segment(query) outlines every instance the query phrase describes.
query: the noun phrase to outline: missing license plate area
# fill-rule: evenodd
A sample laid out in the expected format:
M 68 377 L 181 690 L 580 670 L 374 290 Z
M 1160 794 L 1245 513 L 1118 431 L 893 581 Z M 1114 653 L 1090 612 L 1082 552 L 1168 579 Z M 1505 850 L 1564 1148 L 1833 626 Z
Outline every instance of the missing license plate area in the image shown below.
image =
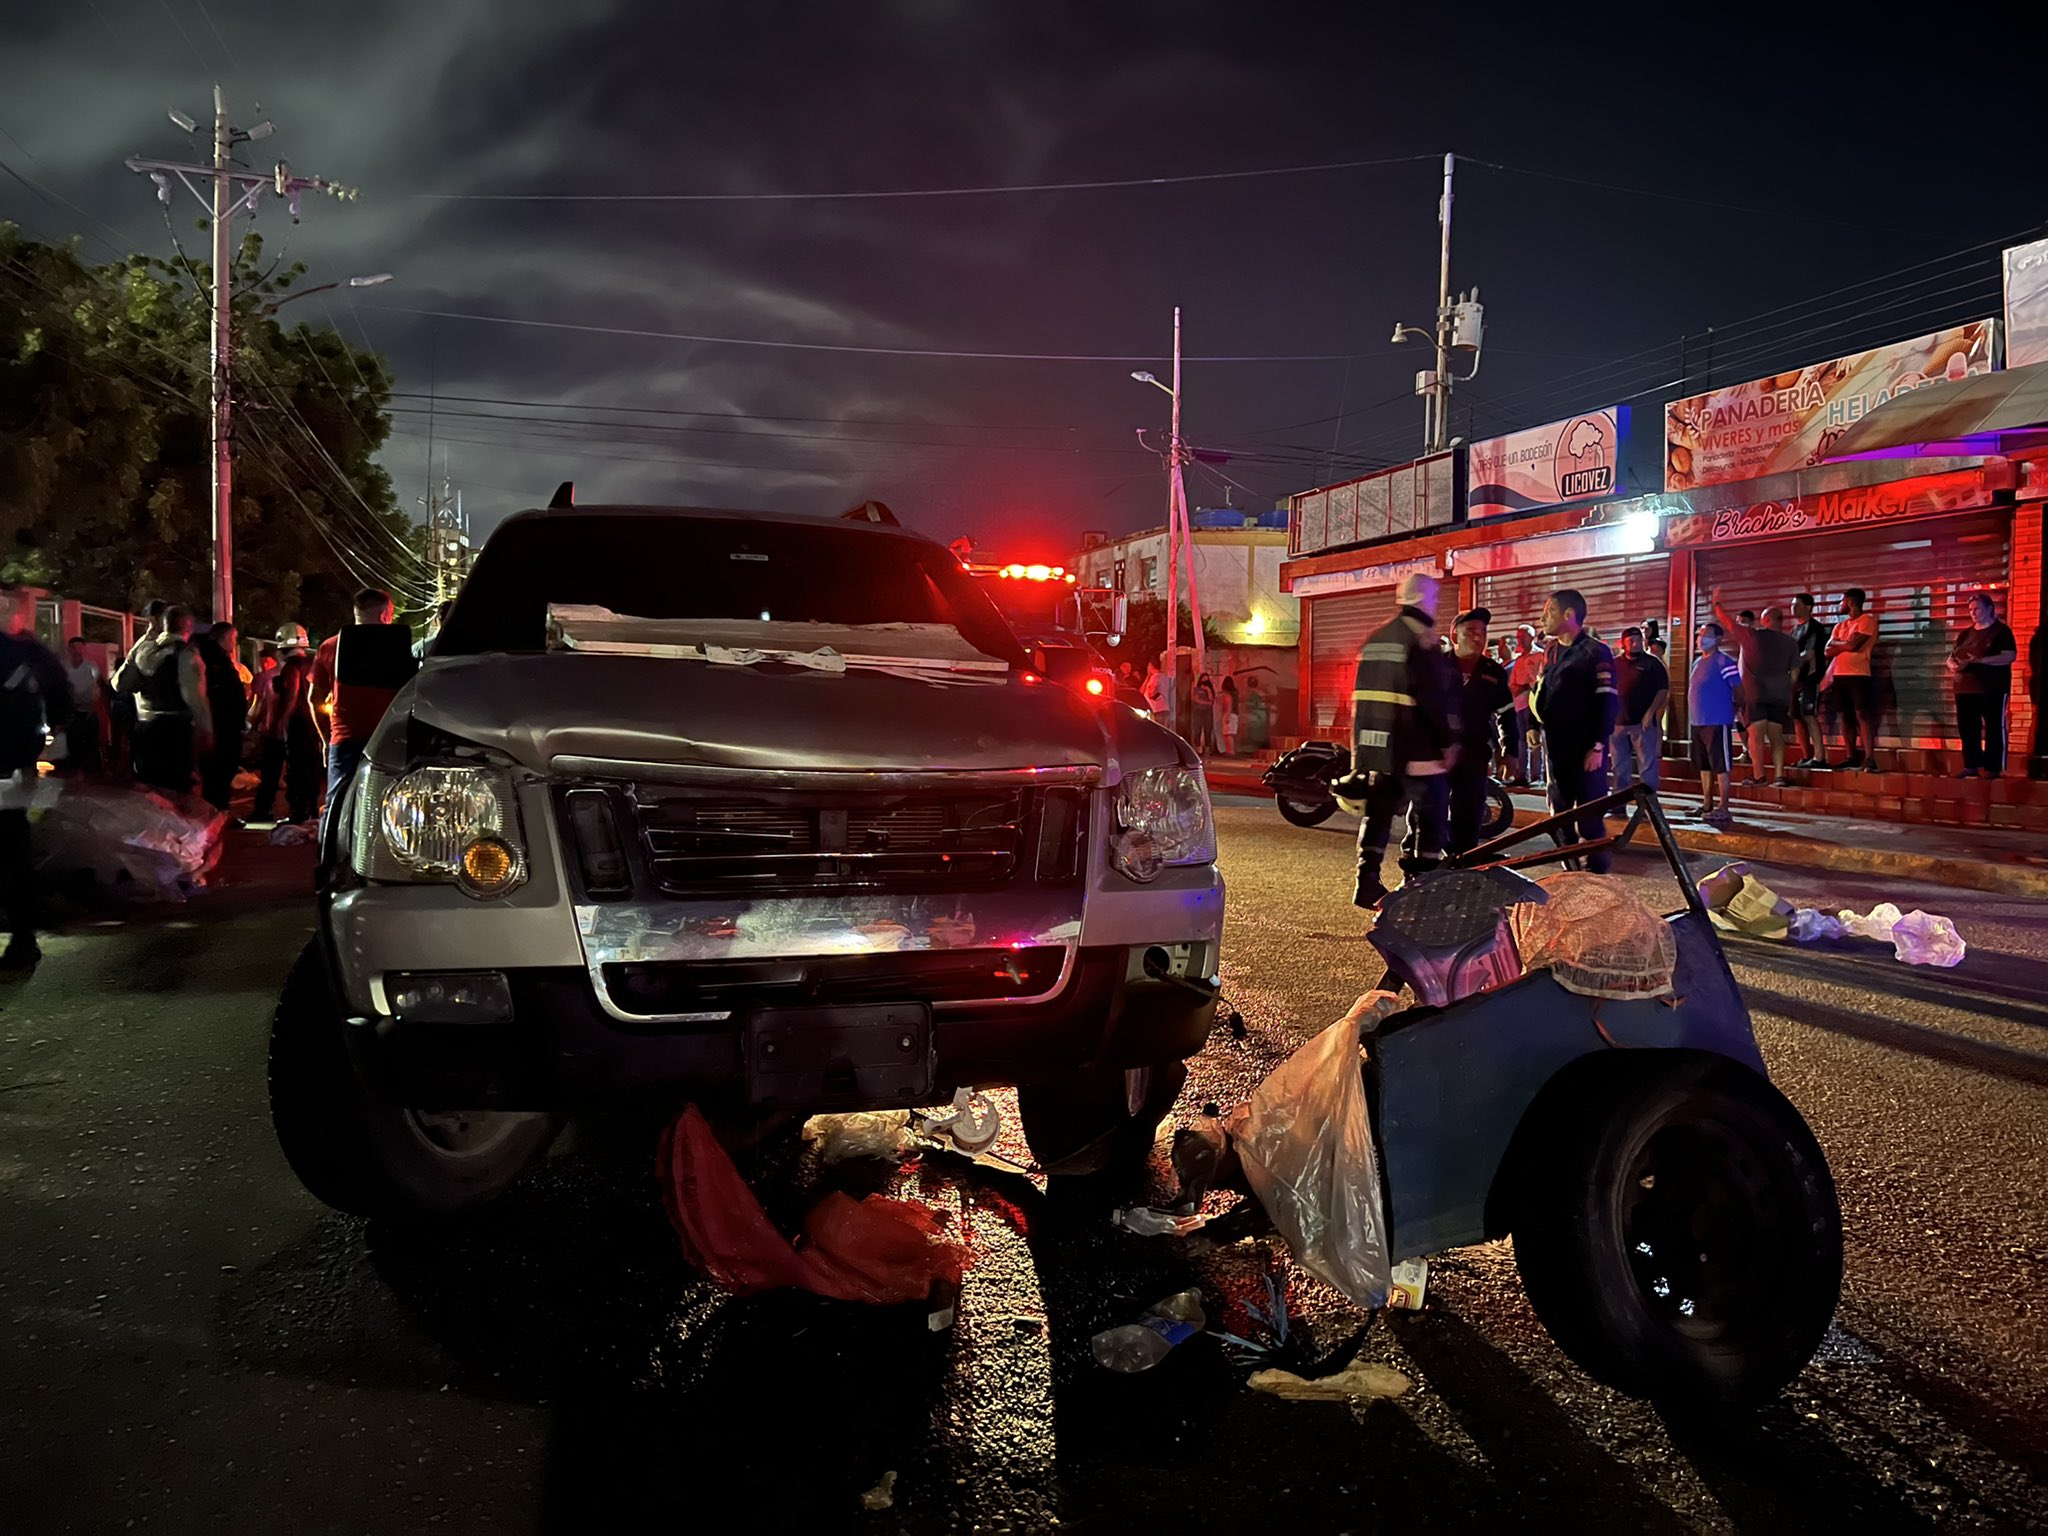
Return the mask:
M 745 1043 L 749 1095 L 753 1102 L 817 1108 L 876 1103 L 914 1104 L 928 1099 L 933 1091 L 934 1065 L 930 1007 L 910 1002 L 861 1006 L 760 1010 L 747 1021 Z

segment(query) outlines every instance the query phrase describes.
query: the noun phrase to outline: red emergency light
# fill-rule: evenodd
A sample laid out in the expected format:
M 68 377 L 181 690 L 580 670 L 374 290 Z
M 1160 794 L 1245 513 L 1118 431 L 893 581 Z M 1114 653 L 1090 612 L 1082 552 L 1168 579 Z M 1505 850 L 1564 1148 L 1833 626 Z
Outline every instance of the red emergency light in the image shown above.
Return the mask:
M 1068 573 L 1063 566 L 1052 566 L 1037 564 L 1012 563 L 998 569 L 995 573 L 999 579 L 1029 580 L 1034 582 L 1063 581 L 1071 585 L 1077 581 L 1075 575 Z

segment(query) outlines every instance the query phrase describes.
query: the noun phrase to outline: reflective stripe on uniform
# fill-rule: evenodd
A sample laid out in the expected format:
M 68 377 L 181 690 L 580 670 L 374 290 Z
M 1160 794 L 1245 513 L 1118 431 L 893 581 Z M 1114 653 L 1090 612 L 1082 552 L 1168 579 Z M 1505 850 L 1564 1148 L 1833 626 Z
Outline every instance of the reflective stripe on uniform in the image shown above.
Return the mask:
M 1358 689 L 1353 692 L 1352 699 L 1353 703 L 1382 703 L 1410 707 L 1416 705 L 1413 696 L 1405 693 L 1363 689 Z

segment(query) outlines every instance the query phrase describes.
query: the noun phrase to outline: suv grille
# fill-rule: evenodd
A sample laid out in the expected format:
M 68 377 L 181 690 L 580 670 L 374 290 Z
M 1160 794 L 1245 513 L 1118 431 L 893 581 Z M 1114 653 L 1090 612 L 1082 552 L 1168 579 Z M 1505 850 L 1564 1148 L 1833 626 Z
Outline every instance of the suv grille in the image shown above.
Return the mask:
M 995 889 L 1010 883 L 1024 860 L 1027 829 L 1039 792 L 954 793 L 942 796 L 700 793 L 640 783 L 629 794 L 641 852 L 653 885 L 667 896 L 725 895 L 744 892 L 919 891 Z

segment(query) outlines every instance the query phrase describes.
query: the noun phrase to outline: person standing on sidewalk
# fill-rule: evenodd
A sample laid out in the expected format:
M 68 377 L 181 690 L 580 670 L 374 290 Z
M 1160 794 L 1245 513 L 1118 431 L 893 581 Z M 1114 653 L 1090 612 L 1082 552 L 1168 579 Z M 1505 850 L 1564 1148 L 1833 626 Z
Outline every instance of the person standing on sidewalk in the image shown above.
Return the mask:
M 322 726 L 327 758 L 327 814 L 332 815 L 341 792 L 359 767 L 370 739 L 386 710 L 419 665 L 411 656 L 409 634 L 395 625 L 391 595 L 379 589 L 365 588 L 352 599 L 356 623 L 322 642 L 311 669 L 308 694 L 316 722 Z
M 1603 798 L 1609 790 L 1607 751 L 1622 709 L 1611 651 L 1585 631 L 1586 601 L 1579 592 L 1566 588 L 1550 596 L 1541 623 L 1551 640 L 1531 704 L 1543 733 L 1549 781 L 1549 804 L 1556 813 Z M 1577 818 L 1580 839 L 1591 842 L 1605 836 L 1604 814 L 1592 811 Z M 1605 874 L 1612 863 L 1605 848 L 1587 856 L 1587 869 Z
M 72 686 L 60 661 L 34 636 L 35 598 L 30 589 L 0 583 L 0 899 L 9 927 L 9 943 L 0 957 L 0 969 L 27 970 L 41 959 L 35 936 L 38 897 L 33 862 L 29 813 L 38 779 L 38 766 L 47 736 L 66 729 L 71 717 Z
M 1784 771 L 1786 735 L 1792 721 L 1795 682 L 1801 663 L 1797 639 L 1783 629 L 1784 613 L 1778 606 L 1767 607 L 1756 625 L 1731 624 L 1717 588 L 1712 595 L 1713 612 L 1736 649 L 1741 685 L 1739 719 L 1746 719 L 1752 785 L 1788 786 Z M 1773 775 L 1767 782 L 1763 769 L 1767 746 L 1773 763 Z
M 1799 661 L 1794 690 L 1794 711 L 1802 756 L 1796 766 L 1807 769 L 1826 766 L 1824 737 L 1819 716 L 1821 687 L 1827 664 L 1826 651 L 1830 630 L 1815 615 L 1816 602 L 1812 592 L 1802 592 L 1795 597 L 1793 608 L 1795 626 L 1794 635 Z
M 1147 666 L 1142 692 L 1146 707 L 1154 721 L 1172 731 L 1171 708 L 1171 698 L 1165 674 L 1156 660 L 1149 660 Z
M 1241 724 L 1239 695 L 1234 675 L 1225 674 L 1220 686 L 1216 708 L 1218 734 L 1223 757 L 1235 757 L 1237 750 L 1237 742 Z
M 1541 750 L 1537 737 L 1539 728 L 1531 709 L 1531 697 L 1543 664 L 1543 656 L 1534 644 L 1534 634 L 1529 625 L 1518 625 L 1515 639 L 1516 653 L 1509 670 L 1515 717 L 1515 738 L 1513 744 L 1516 784 L 1526 787 L 1533 781 Z
M 293 624 L 280 633 L 281 654 L 269 688 L 258 701 L 255 725 L 259 738 L 259 782 L 252 811 L 253 822 L 272 821 L 280 786 L 285 792 L 287 822 L 309 822 L 319 808 L 323 774 L 320 741 L 308 695 L 311 661 L 303 629 Z
M 1512 692 L 1508 674 L 1487 652 L 1487 631 L 1491 612 L 1481 606 L 1458 616 L 1454 625 L 1452 659 L 1460 678 L 1459 714 L 1462 728 L 1458 751 L 1447 775 L 1449 806 L 1447 851 L 1455 855 L 1476 847 L 1487 801 L 1490 770 L 1506 733 L 1512 730 Z M 1411 832 L 1420 835 L 1411 810 Z
M 2004 772 L 2006 757 L 2006 712 L 2013 666 L 2017 659 L 2016 639 L 2008 626 L 1998 619 L 1994 598 L 1980 591 L 1970 602 L 1972 625 L 1958 636 L 1946 664 L 1954 688 L 1957 719 L 1962 741 L 1963 767 L 1959 777 L 2000 777 Z
M 249 706 L 248 691 L 240 675 L 236 653 L 237 631 L 233 622 L 215 622 L 196 646 L 203 671 L 209 713 L 213 726 L 213 746 L 200 759 L 201 795 L 218 810 L 226 811 L 231 803 L 234 780 L 240 768 Z
M 213 730 L 201 662 L 190 642 L 194 622 L 188 610 L 175 604 L 165 610 L 161 636 L 140 642 L 123 666 L 117 686 L 135 700 L 134 771 L 141 782 L 180 796 L 191 793 L 197 761 L 213 748 Z
M 1611 742 L 1613 790 L 1631 788 L 1638 779 L 1653 792 L 1660 788 L 1660 763 L 1664 720 L 1670 693 L 1669 674 L 1662 662 L 1647 652 L 1641 628 L 1630 625 L 1620 635 L 1621 653 L 1616 659 L 1616 680 L 1621 702 L 1618 723 Z
M 1381 877 L 1394 819 L 1405 803 L 1411 805 L 1412 848 L 1401 860 L 1405 874 L 1415 875 L 1437 867 L 1448 832 L 1447 774 L 1457 761 L 1461 727 L 1456 669 L 1439 647 L 1435 624 L 1439 583 L 1420 573 L 1405 577 L 1397 590 L 1397 614 L 1369 636 L 1360 652 L 1355 678 L 1352 772 L 1331 785 L 1339 799 L 1363 803 L 1354 905 L 1370 910 L 1388 893 Z
M 86 776 L 100 775 L 105 765 L 105 705 L 106 683 L 99 664 L 88 654 L 83 636 L 72 636 L 67 643 L 68 658 L 66 664 L 72 711 L 66 734 L 69 771 Z
M 1866 593 L 1861 588 L 1847 588 L 1840 617 L 1834 627 L 1824 652 L 1828 663 L 1826 682 L 1841 722 L 1847 751 L 1841 769 L 1860 769 L 1866 766 L 1875 747 L 1876 711 L 1873 671 L 1874 650 L 1879 633 L 1877 616 L 1866 610 Z
M 1739 664 L 1721 649 L 1725 633 L 1720 622 L 1703 623 L 1696 637 L 1696 661 L 1689 677 L 1688 697 L 1692 763 L 1701 775 L 1703 796 L 1699 819 L 1716 826 L 1727 826 L 1732 820 L 1730 801 L 1733 761 L 1733 741 L 1741 682 Z

